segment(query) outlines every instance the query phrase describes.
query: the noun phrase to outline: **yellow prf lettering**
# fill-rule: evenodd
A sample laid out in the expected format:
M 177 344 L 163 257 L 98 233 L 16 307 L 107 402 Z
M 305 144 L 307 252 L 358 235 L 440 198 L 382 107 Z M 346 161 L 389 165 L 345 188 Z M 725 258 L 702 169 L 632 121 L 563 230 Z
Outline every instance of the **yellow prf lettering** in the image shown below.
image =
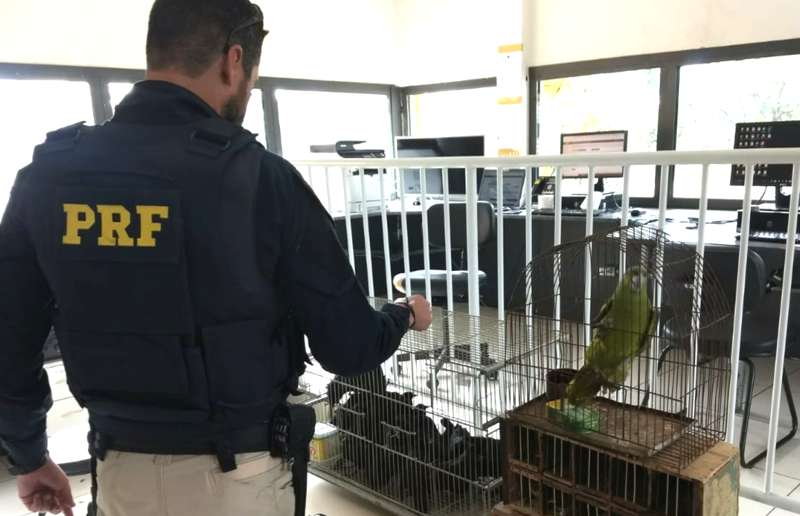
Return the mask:
M 95 222 L 95 213 L 89 205 L 83 204 L 72 204 L 64 203 L 63 208 L 66 215 L 66 230 L 61 242 L 65 245 L 81 245 L 81 238 L 79 232 L 91 228 Z
M 97 210 L 101 218 L 101 234 L 98 239 L 98 245 L 102 247 L 134 247 L 134 241 L 127 233 L 127 229 L 131 222 L 131 214 L 124 206 L 116 205 L 98 205 Z
M 152 235 L 162 230 L 162 224 L 154 220 L 156 216 L 163 221 L 169 218 L 169 206 L 137 206 L 136 209 L 140 219 L 140 235 L 137 241 L 137 247 L 156 247 L 156 241 Z

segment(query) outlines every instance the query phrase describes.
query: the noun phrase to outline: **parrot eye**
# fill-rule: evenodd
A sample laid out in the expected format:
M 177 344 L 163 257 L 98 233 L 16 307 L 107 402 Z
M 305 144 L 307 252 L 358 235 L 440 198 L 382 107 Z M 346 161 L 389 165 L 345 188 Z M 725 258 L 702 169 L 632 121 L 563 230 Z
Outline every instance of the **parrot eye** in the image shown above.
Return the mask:
M 640 289 L 641 283 L 641 279 L 639 275 L 634 275 L 631 279 L 631 288 L 638 291 Z

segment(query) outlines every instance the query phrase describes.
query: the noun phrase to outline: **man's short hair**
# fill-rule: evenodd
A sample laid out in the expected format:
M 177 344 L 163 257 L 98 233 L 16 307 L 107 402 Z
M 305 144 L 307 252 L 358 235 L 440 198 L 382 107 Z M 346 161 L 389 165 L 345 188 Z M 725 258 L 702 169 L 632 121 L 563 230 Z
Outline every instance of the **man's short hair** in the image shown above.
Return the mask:
M 244 71 L 249 76 L 253 68 L 260 60 L 262 43 L 266 33 L 263 29 L 263 19 L 260 8 L 248 0 L 155 0 L 150 14 L 146 48 L 148 68 L 156 70 L 174 68 L 193 77 L 199 76 L 209 68 L 216 58 L 235 44 L 242 45 Z

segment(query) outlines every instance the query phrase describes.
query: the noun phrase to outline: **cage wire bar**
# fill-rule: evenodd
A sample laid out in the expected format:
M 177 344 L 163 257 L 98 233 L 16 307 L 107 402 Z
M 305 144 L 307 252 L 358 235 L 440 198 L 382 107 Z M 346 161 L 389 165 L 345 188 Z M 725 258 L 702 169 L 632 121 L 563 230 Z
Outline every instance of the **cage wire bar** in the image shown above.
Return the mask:
M 760 490 L 743 486 L 740 491 L 743 496 L 791 511 L 800 512 L 800 502 L 774 493 L 775 447 L 780 414 L 781 374 L 785 353 L 795 246 L 791 236 L 797 229 L 800 151 L 793 149 L 742 149 L 723 151 L 673 151 L 613 153 L 600 153 L 565 156 L 525 156 L 505 158 L 489 158 L 471 157 L 449 158 L 371 159 L 294 162 L 296 166 L 322 167 L 326 171 L 326 190 L 330 192 L 329 168 L 339 168 L 342 174 L 348 259 L 355 270 L 355 263 L 349 194 L 349 176 L 354 168 L 392 168 L 397 170 L 401 193 L 405 191 L 403 169 L 441 169 L 466 167 L 469 306 L 468 315 L 475 318 L 468 326 L 471 334 L 481 333 L 478 279 L 477 247 L 477 191 L 476 176 L 478 168 L 510 169 L 524 167 L 526 171 L 525 222 L 526 233 L 525 237 L 526 263 L 532 262 L 532 202 L 530 190 L 532 168 L 553 167 L 556 172 L 554 242 L 561 243 L 561 166 L 597 167 L 611 165 L 624 167 L 623 208 L 630 206 L 630 168 L 635 165 L 654 165 L 661 168 L 661 197 L 659 201 L 658 227 L 663 230 L 666 220 L 666 197 L 669 167 L 679 165 L 702 165 L 700 208 L 701 216 L 706 216 L 708 195 L 708 166 L 714 164 L 746 164 L 746 169 L 741 234 L 749 234 L 754 164 L 793 164 L 793 182 L 789 221 L 789 238 L 785 247 L 784 268 L 775 368 L 773 380 L 764 488 Z M 729 392 L 725 401 L 727 441 L 734 442 L 736 383 L 741 336 L 742 313 L 748 244 L 747 239 L 740 239 L 736 299 L 734 307 L 731 339 Z M 410 292 L 409 270 L 410 266 L 406 199 L 400 195 L 403 268 L 406 273 L 406 291 Z M 451 284 L 448 280 L 447 307 L 449 312 L 440 314 L 438 323 L 445 327 L 453 316 L 454 301 Z M 469 364 L 481 364 L 481 336 L 469 343 Z M 704 254 L 704 224 L 699 224 L 696 252 L 700 265 Z M 512 381 L 505 404 L 513 404 L 515 390 Z M 455 337 L 451 329 L 437 337 L 451 342 Z M 389 255 L 388 242 L 385 238 L 383 244 L 385 256 Z M 414 370 L 415 353 L 410 353 L 411 369 Z M 692 311 L 702 311 L 701 303 L 697 302 Z M 328 209 L 333 210 L 331 196 L 328 192 Z M 423 388 L 419 382 L 413 382 L 416 392 Z M 592 219 L 592 211 L 587 209 L 587 219 Z M 455 369 L 456 364 L 448 363 L 445 367 Z M 497 407 L 501 412 L 514 407 Z M 627 217 L 627 210 L 623 210 L 623 223 Z M 449 263 L 448 276 L 453 274 Z M 496 335 L 495 328 L 490 328 L 490 332 Z M 498 276 L 498 284 L 505 279 Z

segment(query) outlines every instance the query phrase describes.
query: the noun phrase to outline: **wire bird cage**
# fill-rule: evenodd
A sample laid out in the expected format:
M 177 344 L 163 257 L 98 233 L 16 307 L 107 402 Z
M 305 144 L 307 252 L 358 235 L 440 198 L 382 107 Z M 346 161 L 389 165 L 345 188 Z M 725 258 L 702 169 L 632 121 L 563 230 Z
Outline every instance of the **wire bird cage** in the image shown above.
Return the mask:
M 317 420 L 331 422 L 336 428 L 334 457 L 311 463 L 312 470 L 323 477 L 348 486 L 401 514 L 438 514 L 479 515 L 488 514 L 501 497 L 503 449 L 500 440 L 499 420 L 506 407 L 504 384 L 508 380 L 502 369 L 503 351 L 498 342 L 503 337 L 504 327 L 496 322 L 486 321 L 460 313 L 434 309 L 434 324 L 427 332 L 409 332 L 394 356 L 376 370 L 356 377 L 334 376 L 314 367 L 301 379 L 301 387 L 321 400 Z M 377 299 L 372 302 L 377 306 L 383 302 Z
M 730 308 L 716 276 L 692 248 L 668 240 L 663 232 L 639 226 L 620 228 L 556 247 L 531 261 L 519 282 L 526 305 L 513 308 L 507 319 L 507 367 L 517 380 L 509 394 L 516 403 L 515 416 L 536 422 L 537 427 L 560 431 L 590 444 L 628 456 L 656 458 L 671 470 L 683 468 L 725 436 L 727 393 L 730 371 L 730 339 L 732 332 Z

